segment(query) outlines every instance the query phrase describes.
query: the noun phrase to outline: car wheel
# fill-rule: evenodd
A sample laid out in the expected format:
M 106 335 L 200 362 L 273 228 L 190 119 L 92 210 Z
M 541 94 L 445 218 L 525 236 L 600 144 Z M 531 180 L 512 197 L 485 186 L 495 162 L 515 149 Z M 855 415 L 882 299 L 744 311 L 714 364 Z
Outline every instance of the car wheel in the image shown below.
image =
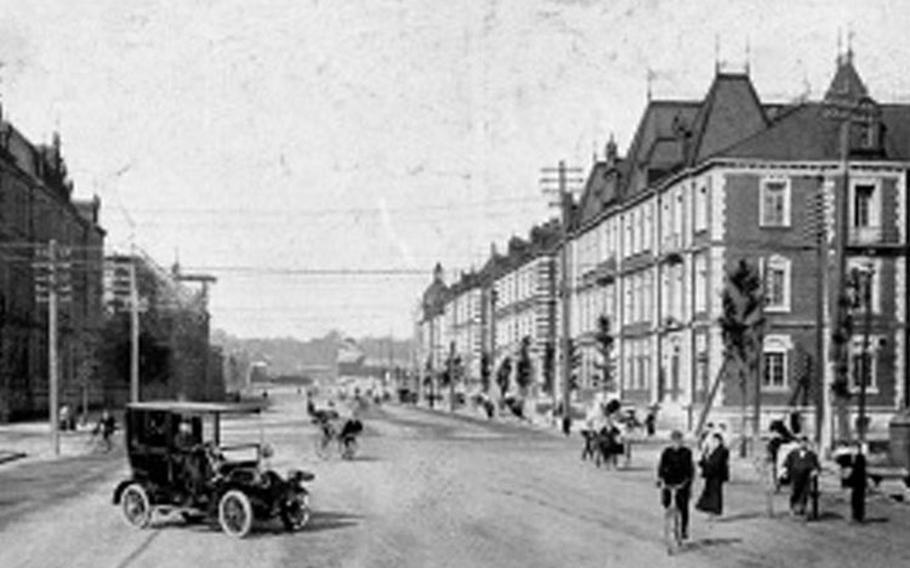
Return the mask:
M 303 492 L 295 492 L 287 497 L 281 511 L 281 520 L 286 530 L 291 531 L 299 530 L 308 524 L 311 516 L 311 510 L 309 504 L 309 497 L 307 493 Z
M 252 507 L 248 497 L 242 491 L 236 490 L 229 490 L 222 497 L 219 502 L 218 513 L 219 524 L 224 532 L 237 538 L 242 538 L 248 534 L 252 526 L 253 516 Z
M 139 483 L 132 483 L 125 488 L 121 496 L 121 504 L 125 520 L 130 525 L 137 528 L 143 528 L 147 527 L 151 519 L 151 505 L 146 491 Z

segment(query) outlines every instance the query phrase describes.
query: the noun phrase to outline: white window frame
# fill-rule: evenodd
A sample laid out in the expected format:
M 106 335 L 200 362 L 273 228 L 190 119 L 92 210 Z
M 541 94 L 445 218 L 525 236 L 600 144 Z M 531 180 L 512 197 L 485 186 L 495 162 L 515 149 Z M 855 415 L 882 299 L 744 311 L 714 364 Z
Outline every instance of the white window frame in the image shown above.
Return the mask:
M 849 203 L 849 228 L 852 239 L 861 242 L 875 242 L 880 239 L 883 224 L 882 203 L 882 180 L 878 178 L 855 178 L 850 180 Z M 856 225 L 856 191 L 858 186 L 869 186 L 873 187 L 869 208 L 867 225 Z
M 790 381 L 789 356 L 790 352 L 793 348 L 793 344 L 791 338 L 785 335 L 769 335 L 764 338 L 762 368 L 763 369 L 761 390 L 764 391 L 776 392 L 785 391 L 789 388 Z M 782 363 L 783 383 L 779 385 L 771 385 L 765 380 L 768 373 L 767 363 L 764 358 L 768 354 L 782 355 Z
M 772 176 L 761 179 L 761 186 L 759 204 L 759 227 L 791 227 L 791 181 L 789 177 Z M 773 184 L 774 185 L 783 184 L 783 210 L 781 222 L 777 223 L 769 222 L 766 218 L 765 204 L 768 187 Z
M 878 258 L 873 259 L 868 257 L 851 257 L 847 259 L 847 274 L 850 274 L 853 268 L 864 270 L 871 264 L 874 272 L 871 284 L 871 309 L 873 314 L 881 314 L 881 306 L 882 272 L 883 266 L 882 259 Z M 861 305 L 856 310 L 858 313 L 865 314 L 865 305 Z M 858 322 L 854 322 L 855 327 Z
M 878 347 L 881 343 L 881 338 L 877 335 L 870 335 L 868 353 L 871 368 L 869 384 L 866 389 L 866 394 L 878 394 L 879 388 L 877 377 L 877 369 L 879 360 Z M 860 385 L 856 383 L 854 359 L 862 354 L 863 342 L 863 337 L 861 333 L 859 337 L 855 336 L 851 338 L 851 342 L 848 361 L 848 383 L 851 393 L 860 393 Z
M 700 313 L 707 312 L 708 308 L 707 295 L 708 297 L 708 264 L 707 251 L 700 251 L 694 254 L 693 261 L 693 266 L 695 282 L 694 287 L 694 306 L 693 313 Z
M 792 267 L 792 262 L 784 256 L 774 255 L 767 260 L 762 276 L 765 284 L 766 296 L 768 302 L 765 307 L 765 311 L 776 313 L 785 313 L 791 311 Z M 771 271 L 781 271 L 783 274 L 783 280 L 782 301 L 776 304 L 772 304 L 768 290 L 771 279 Z
M 706 180 L 702 180 L 695 188 L 694 210 L 694 232 L 697 234 L 707 230 L 708 228 L 708 206 L 710 202 L 708 194 L 708 185 Z

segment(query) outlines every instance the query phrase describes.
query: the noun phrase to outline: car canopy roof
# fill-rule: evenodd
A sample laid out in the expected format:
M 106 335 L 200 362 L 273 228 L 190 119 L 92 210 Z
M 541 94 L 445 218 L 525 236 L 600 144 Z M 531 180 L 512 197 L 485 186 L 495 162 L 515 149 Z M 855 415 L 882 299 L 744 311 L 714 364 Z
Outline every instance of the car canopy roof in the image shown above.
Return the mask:
M 127 403 L 127 409 L 134 410 L 164 411 L 187 415 L 196 415 L 230 413 L 234 414 L 257 413 L 262 410 L 261 405 L 253 403 L 219 403 L 197 402 L 165 401 L 150 401 L 146 402 Z

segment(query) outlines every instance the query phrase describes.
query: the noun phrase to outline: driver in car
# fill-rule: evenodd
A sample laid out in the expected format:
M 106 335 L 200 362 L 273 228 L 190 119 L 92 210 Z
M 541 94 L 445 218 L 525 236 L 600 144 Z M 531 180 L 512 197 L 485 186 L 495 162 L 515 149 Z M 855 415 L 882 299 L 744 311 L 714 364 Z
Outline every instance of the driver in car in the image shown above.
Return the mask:
M 179 424 L 178 431 L 174 439 L 175 446 L 179 453 L 177 459 L 180 469 L 181 480 L 189 496 L 194 495 L 204 482 L 202 466 L 199 457 L 196 453 L 198 449 L 198 442 L 193 434 L 191 421 L 183 418 Z

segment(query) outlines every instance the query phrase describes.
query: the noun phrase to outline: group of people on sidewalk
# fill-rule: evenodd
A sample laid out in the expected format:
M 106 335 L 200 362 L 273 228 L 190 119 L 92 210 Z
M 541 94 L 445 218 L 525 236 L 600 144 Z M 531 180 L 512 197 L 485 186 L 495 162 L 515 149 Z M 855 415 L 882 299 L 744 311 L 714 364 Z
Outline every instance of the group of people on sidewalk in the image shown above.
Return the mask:
M 661 502 L 664 508 L 676 506 L 680 512 L 682 539 L 688 539 L 689 515 L 689 505 L 695 477 L 695 464 L 691 450 L 683 444 L 683 433 L 675 429 L 671 434 L 671 445 L 662 451 L 657 468 L 658 483 L 661 488 Z M 708 430 L 701 438 L 697 465 L 701 471 L 701 476 L 704 480 L 701 493 L 696 503 L 696 509 L 705 513 L 712 519 L 723 514 L 723 484 L 729 481 L 729 454 L 722 432 Z M 670 504 L 673 497 L 672 487 L 678 488 L 675 492 L 675 503 Z
M 671 445 L 663 450 L 660 456 L 657 469 L 658 484 L 661 488 L 661 502 L 664 508 L 670 507 L 674 492 L 671 488 L 676 488 L 674 505 L 680 512 L 682 538 L 688 540 L 689 508 L 696 473 L 695 468 L 696 462 L 703 479 L 701 493 L 695 505 L 696 509 L 707 514 L 709 522 L 724 513 L 723 485 L 730 480 L 729 451 L 727 447 L 723 429 L 715 429 L 709 423 L 709 427 L 699 438 L 697 463 L 693 457 L 692 451 L 683 444 L 683 433 L 675 429 L 671 434 Z M 791 515 L 805 517 L 809 498 L 815 489 L 821 466 L 818 456 L 811 447 L 807 436 L 797 437 L 798 446 L 788 451 L 783 462 L 782 480 L 791 485 L 789 504 Z M 837 459 L 842 466 L 842 485 L 851 489 L 851 516 L 853 522 L 863 522 L 865 515 L 865 493 L 867 478 L 865 452 L 863 447 L 858 444 L 845 458 Z

